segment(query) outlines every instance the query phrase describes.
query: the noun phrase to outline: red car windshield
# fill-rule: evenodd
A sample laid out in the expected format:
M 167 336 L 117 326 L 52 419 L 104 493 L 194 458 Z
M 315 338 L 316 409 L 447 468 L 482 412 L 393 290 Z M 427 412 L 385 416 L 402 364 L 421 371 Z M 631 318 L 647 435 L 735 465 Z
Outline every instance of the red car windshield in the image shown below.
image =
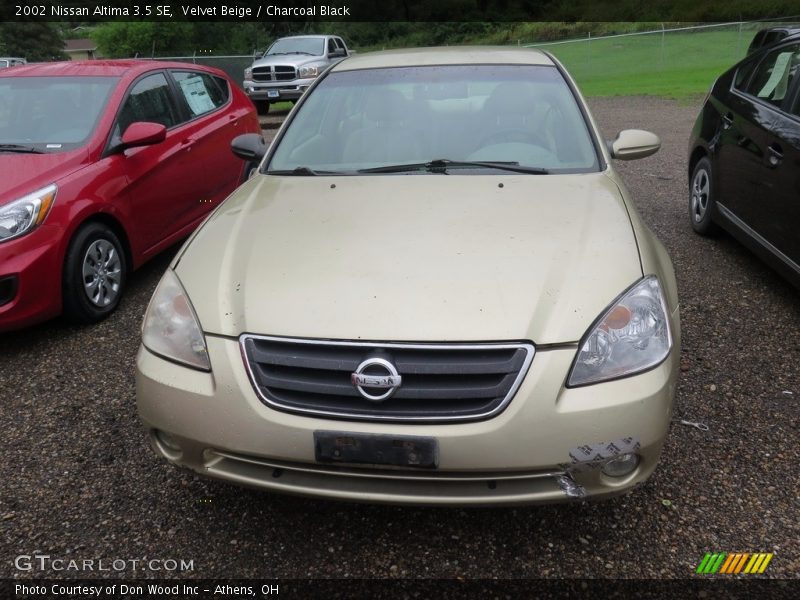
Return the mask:
M 118 82 L 118 78 L 106 77 L 0 77 L 0 152 L 29 149 L 42 152 L 56 152 L 73 149 L 86 142 L 93 130 L 106 104 L 111 91 Z

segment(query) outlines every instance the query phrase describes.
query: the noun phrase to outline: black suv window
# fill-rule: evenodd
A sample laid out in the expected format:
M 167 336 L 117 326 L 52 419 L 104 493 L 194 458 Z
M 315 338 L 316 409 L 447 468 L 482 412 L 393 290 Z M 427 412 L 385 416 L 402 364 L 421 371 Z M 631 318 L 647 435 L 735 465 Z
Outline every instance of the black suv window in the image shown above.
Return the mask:
M 333 39 L 334 38 L 329 38 L 328 41 L 328 53 L 333 53 L 336 49 L 336 45 Z
M 777 106 L 781 106 L 789 91 L 800 66 L 800 44 L 793 44 L 775 49 L 768 53 L 758 66 L 746 89 L 747 93 Z
M 756 60 L 751 60 L 741 65 L 737 70 L 734 81 L 734 87 L 739 90 L 745 91 L 745 87 L 752 73 L 757 62 Z
M 178 85 L 179 89 L 187 104 L 192 118 L 214 110 L 227 102 L 227 84 L 224 94 L 215 81 L 216 78 L 204 73 L 176 71 L 171 74 Z
M 118 134 L 121 135 L 131 123 L 141 121 L 153 122 L 162 124 L 169 128 L 177 124 L 179 120 L 171 97 L 169 85 L 163 73 L 155 73 L 140 80 L 132 87 L 130 93 L 121 110 L 118 119 Z

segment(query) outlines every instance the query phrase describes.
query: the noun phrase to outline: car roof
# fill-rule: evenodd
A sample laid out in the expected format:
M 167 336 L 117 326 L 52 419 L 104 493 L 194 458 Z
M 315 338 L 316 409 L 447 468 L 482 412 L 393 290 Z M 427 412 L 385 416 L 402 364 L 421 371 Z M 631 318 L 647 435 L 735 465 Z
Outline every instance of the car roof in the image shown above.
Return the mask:
M 278 38 L 279 40 L 288 39 L 312 38 L 336 37 L 341 37 L 331 34 L 306 34 L 302 35 L 295 35 L 285 36 Z
M 69 61 L 28 64 L 15 67 L 12 73 L 0 73 L 1 76 L 74 77 L 78 76 L 91 77 L 120 77 L 128 75 L 133 77 L 150 70 L 164 68 L 192 68 L 217 73 L 217 69 L 189 63 L 147 60 L 143 59 L 125 59 L 121 60 L 103 60 Z
M 333 69 L 334 71 L 415 66 L 485 64 L 508 65 L 542 65 L 553 66 L 554 62 L 548 55 L 539 50 L 528 48 L 493 46 L 449 46 L 451 47 L 419 48 L 383 51 L 356 55 L 340 62 Z
M 759 33 L 776 32 L 787 32 L 791 34 L 800 33 L 800 27 L 794 26 L 775 26 L 777 27 L 772 27 L 761 29 L 760 28 Z

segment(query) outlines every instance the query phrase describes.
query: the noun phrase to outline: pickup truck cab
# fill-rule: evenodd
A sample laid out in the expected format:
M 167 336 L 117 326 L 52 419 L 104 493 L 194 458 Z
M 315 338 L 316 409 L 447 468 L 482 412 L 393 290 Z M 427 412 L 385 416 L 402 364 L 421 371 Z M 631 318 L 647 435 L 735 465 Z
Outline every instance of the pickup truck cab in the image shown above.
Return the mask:
M 23 58 L 11 57 L 0 57 L 0 68 L 5 68 L 27 64 L 27 60 Z
M 261 114 L 267 114 L 270 104 L 282 101 L 296 101 L 323 71 L 329 66 L 349 56 L 351 52 L 340 37 L 331 35 L 306 35 L 281 38 L 275 41 L 263 55 L 244 71 L 244 90 L 254 103 Z

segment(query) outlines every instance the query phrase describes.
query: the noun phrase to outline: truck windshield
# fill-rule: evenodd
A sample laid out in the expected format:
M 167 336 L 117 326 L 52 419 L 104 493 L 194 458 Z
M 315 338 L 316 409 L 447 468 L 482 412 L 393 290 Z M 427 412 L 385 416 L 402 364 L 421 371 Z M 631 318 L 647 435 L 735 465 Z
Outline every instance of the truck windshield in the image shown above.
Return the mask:
M 531 174 L 575 173 L 599 170 L 599 160 L 586 120 L 568 84 L 554 66 L 477 64 L 364 69 L 329 73 L 309 94 L 288 125 L 264 171 L 275 173 L 395 173 L 436 174 L 457 172 L 467 174 L 488 173 L 491 163 Z
M 86 141 L 93 130 L 112 90 L 119 80 L 114 77 L 0 77 L 0 145 L 10 147 L 17 145 L 48 152 L 56 152 L 76 148 Z
M 287 38 L 277 40 L 267 51 L 264 56 L 286 54 L 307 54 L 316 56 L 324 54 L 324 38 Z

